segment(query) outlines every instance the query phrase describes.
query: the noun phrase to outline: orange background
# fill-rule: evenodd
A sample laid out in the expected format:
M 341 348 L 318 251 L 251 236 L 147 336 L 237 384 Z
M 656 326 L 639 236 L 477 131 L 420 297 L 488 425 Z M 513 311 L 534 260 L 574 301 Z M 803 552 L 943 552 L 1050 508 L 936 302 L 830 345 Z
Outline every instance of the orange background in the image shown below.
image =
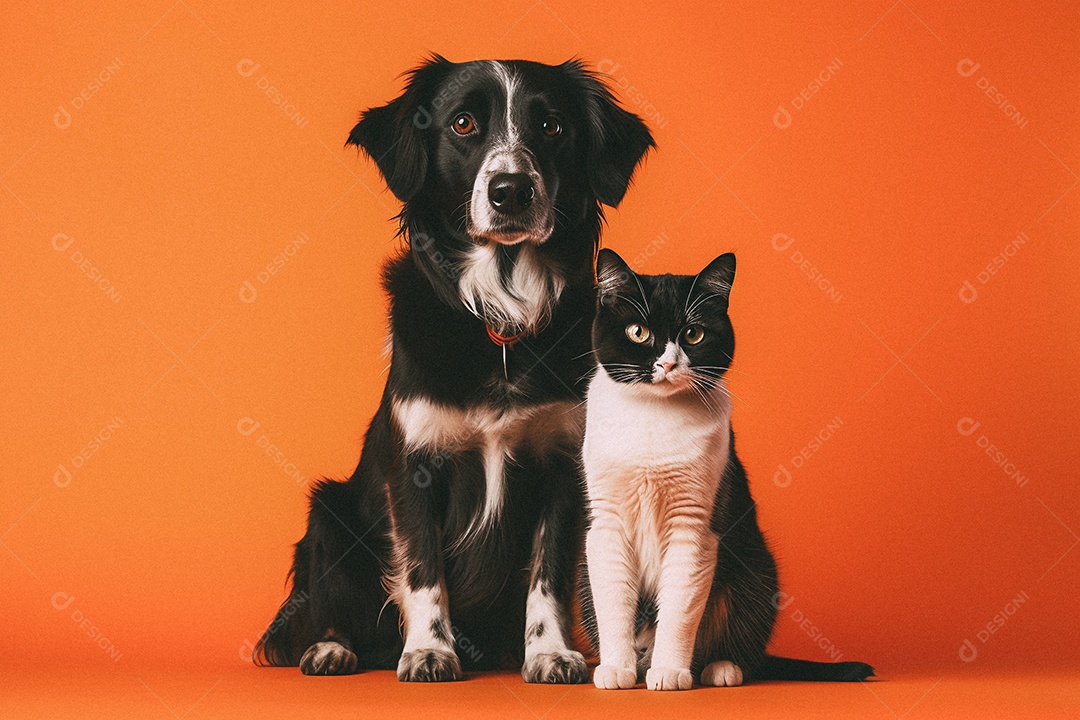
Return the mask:
M 88 673 L 186 710 L 221 670 L 263 685 L 296 671 L 254 671 L 239 659 L 281 602 L 290 549 L 305 527 L 305 479 L 349 474 L 385 378 L 379 264 L 392 252 L 395 204 L 372 163 L 342 145 L 360 109 L 395 97 L 402 72 L 431 50 L 455 60 L 514 56 L 554 63 L 579 55 L 610 73 L 626 106 L 646 116 L 659 143 L 603 237 L 642 272 L 695 272 L 718 253 L 734 249 L 740 262 L 731 309 L 740 344 L 731 381 L 740 451 L 792 600 L 777 624 L 774 650 L 815 660 L 836 657 L 872 661 L 883 678 L 926 675 L 894 700 L 898 716 L 943 676 L 1077 668 L 1078 482 L 1080 182 L 1080 17 L 1069 3 L 814 2 L 683 6 L 644 2 L 605 7 L 560 0 L 483 4 L 392 2 L 306 9 L 285 3 L 217 7 L 201 0 L 7 9 L 0 37 L 3 53 L 0 232 L 4 375 L 0 609 L 5 673 Z M 177 666 L 208 674 L 206 685 L 168 693 Z M 976 634 L 1022 592 L 1028 599 L 983 643 Z M 840 428 L 796 469 L 791 459 L 837 417 Z M 1027 240 L 985 284 L 978 276 L 1022 232 Z M 258 276 L 301 232 L 307 241 L 263 283 Z M 979 445 L 991 442 L 1028 481 L 1020 487 Z M 77 610 L 116 648 L 112 658 L 71 617 Z M 1024 119 L 1010 119 L 980 87 L 995 86 Z M 803 272 L 802 257 L 835 289 L 830 296 Z M 296 109 L 291 120 L 264 90 L 268 84 Z M 259 446 L 261 436 L 287 459 L 285 470 Z M 261 423 L 250 437 L 236 430 L 242 417 Z M 87 447 L 110 422 L 117 428 L 98 448 Z M 958 657 L 965 639 L 978 650 L 973 663 Z M 980 423 L 971 436 L 957 432 L 962 417 Z M 959 296 L 966 280 L 978 293 L 973 303 Z M 253 303 L 239 298 L 246 281 L 257 291 Z M 105 291 L 87 273 L 98 272 L 115 290 Z

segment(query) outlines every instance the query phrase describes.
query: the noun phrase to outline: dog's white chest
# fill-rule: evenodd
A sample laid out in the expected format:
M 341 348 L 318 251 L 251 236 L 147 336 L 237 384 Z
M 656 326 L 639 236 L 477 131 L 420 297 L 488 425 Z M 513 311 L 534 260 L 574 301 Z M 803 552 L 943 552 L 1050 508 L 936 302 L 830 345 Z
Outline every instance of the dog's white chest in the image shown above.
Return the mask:
M 463 408 L 436 403 L 420 397 L 392 402 L 393 419 L 402 434 L 406 450 L 453 454 L 468 450 L 479 450 L 483 459 L 486 491 L 483 511 L 477 520 L 478 528 L 496 520 L 502 507 L 505 490 L 505 463 L 519 450 L 526 449 L 539 456 L 581 436 L 584 418 L 580 406 L 572 402 L 553 402 L 539 405 L 501 410 L 483 406 Z

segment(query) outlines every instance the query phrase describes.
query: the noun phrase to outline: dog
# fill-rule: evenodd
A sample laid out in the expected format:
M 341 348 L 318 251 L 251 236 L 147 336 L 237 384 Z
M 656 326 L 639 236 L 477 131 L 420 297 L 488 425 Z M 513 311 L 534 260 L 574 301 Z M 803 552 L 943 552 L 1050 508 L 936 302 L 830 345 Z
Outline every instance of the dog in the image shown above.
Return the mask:
M 259 664 L 299 666 L 304 674 L 345 674 L 364 669 L 395 669 L 401 681 L 460 680 L 465 669 L 490 669 L 518 664 L 526 682 L 576 683 L 589 681 L 583 656 L 571 648 L 571 606 L 583 535 L 584 501 L 578 456 L 583 432 L 581 405 L 592 364 L 590 334 L 595 298 L 594 266 L 605 207 L 617 207 L 654 140 L 642 119 L 620 106 L 602 79 L 575 59 L 557 66 L 517 60 L 455 63 L 435 55 L 408 73 L 405 89 L 394 101 L 365 111 L 346 141 L 370 155 L 401 205 L 399 232 L 408 246 L 384 266 L 383 282 L 390 299 L 390 368 L 380 406 L 368 427 L 358 467 L 346 482 L 322 480 L 311 490 L 306 534 L 295 546 L 289 595 L 255 649 Z

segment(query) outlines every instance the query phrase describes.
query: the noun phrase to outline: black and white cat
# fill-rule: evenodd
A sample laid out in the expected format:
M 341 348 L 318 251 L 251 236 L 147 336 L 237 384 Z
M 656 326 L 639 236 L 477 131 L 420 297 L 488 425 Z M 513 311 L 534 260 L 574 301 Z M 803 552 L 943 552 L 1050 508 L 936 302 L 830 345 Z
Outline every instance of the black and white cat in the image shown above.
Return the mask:
M 734 334 L 726 309 L 735 272 L 735 255 L 722 254 L 696 276 L 637 276 L 615 252 L 601 249 L 597 262 L 598 304 L 593 329 L 594 350 L 599 366 L 589 386 L 583 455 L 591 519 L 586 541 L 587 570 L 583 606 L 587 626 L 599 645 L 600 660 L 593 683 L 601 689 L 631 688 L 643 677 L 649 690 L 689 689 L 696 677 L 702 685 L 733 686 L 751 679 L 861 680 L 874 673 L 872 667 L 859 662 L 821 663 L 772 657 L 765 652 L 776 619 L 778 590 L 776 566 L 759 527 L 745 472 L 736 455 L 730 419 L 732 404 L 724 379 L 734 354 Z

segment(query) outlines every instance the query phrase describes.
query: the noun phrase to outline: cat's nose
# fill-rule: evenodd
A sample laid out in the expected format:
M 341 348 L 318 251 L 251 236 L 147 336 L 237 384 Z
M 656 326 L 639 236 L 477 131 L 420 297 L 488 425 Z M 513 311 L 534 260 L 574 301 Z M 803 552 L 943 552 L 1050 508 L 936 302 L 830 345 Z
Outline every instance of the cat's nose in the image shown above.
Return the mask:
M 676 363 L 674 360 L 670 360 L 662 358 L 655 363 L 655 368 L 658 369 L 663 370 L 664 374 L 670 372 Z

